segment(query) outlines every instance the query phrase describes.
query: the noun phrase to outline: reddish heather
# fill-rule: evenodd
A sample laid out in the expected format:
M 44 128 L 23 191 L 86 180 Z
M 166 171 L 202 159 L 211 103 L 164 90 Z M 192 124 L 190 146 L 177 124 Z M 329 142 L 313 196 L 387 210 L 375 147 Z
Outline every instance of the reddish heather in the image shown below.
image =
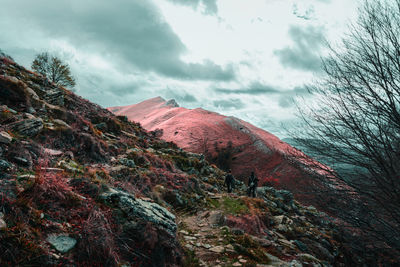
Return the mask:
M 233 174 L 240 179 L 246 181 L 252 170 L 257 174 L 261 181 L 275 181 L 283 188 L 298 192 L 307 190 L 309 183 L 304 175 L 304 171 L 295 166 L 288 159 L 288 155 L 295 153 L 304 155 L 272 134 L 234 117 L 229 117 L 199 108 L 195 109 L 189 109 L 178 107 L 175 101 L 166 101 L 159 96 L 134 105 L 119 107 L 112 107 L 108 109 L 118 115 L 125 115 L 131 120 L 138 122 L 147 130 L 152 131 L 159 129 L 163 130 L 162 138 L 167 141 L 173 141 L 180 147 L 190 152 L 201 153 L 208 151 L 215 154 L 215 142 L 220 147 L 226 147 L 228 142 L 232 142 L 232 146 L 235 150 L 232 167 Z

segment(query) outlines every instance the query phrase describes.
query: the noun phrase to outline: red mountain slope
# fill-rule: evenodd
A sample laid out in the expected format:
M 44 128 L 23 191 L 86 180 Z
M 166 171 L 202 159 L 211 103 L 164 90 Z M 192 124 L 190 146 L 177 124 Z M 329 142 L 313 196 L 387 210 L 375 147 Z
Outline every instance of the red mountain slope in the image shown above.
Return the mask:
M 153 131 L 159 128 L 163 130 L 162 139 L 175 142 L 180 147 L 190 152 L 201 153 L 208 151 L 215 155 L 215 143 L 220 147 L 225 147 L 231 141 L 234 152 L 232 171 L 235 176 L 242 180 L 247 180 L 252 170 L 256 172 L 261 181 L 276 180 L 281 187 L 295 192 L 307 191 L 311 182 L 304 173 L 305 170 L 287 159 L 291 153 L 301 153 L 272 134 L 234 117 L 229 117 L 199 108 L 195 109 L 187 109 L 178 106 L 174 100 L 166 101 L 159 96 L 133 105 L 121 107 L 112 107 L 108 109 L 118 115 L 126 115 L 129 119 L 140 123 L 146 130 Z

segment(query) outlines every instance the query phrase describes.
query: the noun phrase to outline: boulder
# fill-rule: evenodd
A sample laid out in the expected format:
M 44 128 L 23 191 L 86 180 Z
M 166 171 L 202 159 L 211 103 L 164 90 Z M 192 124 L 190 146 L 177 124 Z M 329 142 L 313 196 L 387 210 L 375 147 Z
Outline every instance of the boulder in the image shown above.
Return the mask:
M 119 161 L 119 163 L 130 168 L 135 168 L 136 166 L 135 162 L 133 161 L 135 160 L 125 158 L 121 158 L 117 161 Z
M 77 242 L 76 240 L 72 238 L 65 235 L 50 235 L 47 239 L 48 242 L 58 251 L 62 253 L 65 253 L 72 249 L 76 244 Z
M 19 134 L 27 136 L 32 137 L 38 134 L 43 128 L 43 120 L 40 118 L 28 118 L 30 119 L 26 119 L 13 123 L 11 126 L 11 128 L 19 133 Z
M 162 196 L 163 198 L 166 202 L 174 207 L 178 208 L 182 208 L 187 207 L 188 203 L 185 199 L 182 198 L 181 194 L 179 194 L 178 190 L 168 190 L 167 192 L 166 190 Z
M 209 220 L 210 224 L 215 225 L 224 225 L 226 220 L 225 216 L 224 215 L 221 211 L 211 211 L 210 213 Z
M 282 199 L 285 204 L 290 205 L 292 204 L 294 199 L 293 195 L 290 191 L 284 190 L 277 190 L 276 193 L 276 197 Z
M 44 97 L 45 101 L 53 105 L 63 106 L 64 104 L 64 93 L 59 89 L 49 89 L 47 88 L 45 92 Z
M 28 93 L 32 98 L 33 99 L 39 101 L 40 99 L 36 92 L 31 88 L 30 87 L 26 87 L 28 88 L 26 89 Z
M 3 131 L 1 132 L 0 133 L 0 143 L 8 144 L 11 143 L 12 139 L 13 139 L 7 132 Z
M 101 199 L 108 204 L 118 208 L 124 212 L 127 215 L 128 219 L 135 219 L 140 218 L 149 222 L 153 224 L 159 228 L 163 229 L 171 235 L 175 237 L 177 226 L 175 222 L 175 216 L 167 210 L 159 205 L 155 203 L 150 202 L 135 198 L 133 195 L 119 190 L 112 189 L 102 194 Z
M 306 252 L 308 251 L 308 247 L 302 242 L 298 240 L 294 240 L 293 242 L 302 252 Z

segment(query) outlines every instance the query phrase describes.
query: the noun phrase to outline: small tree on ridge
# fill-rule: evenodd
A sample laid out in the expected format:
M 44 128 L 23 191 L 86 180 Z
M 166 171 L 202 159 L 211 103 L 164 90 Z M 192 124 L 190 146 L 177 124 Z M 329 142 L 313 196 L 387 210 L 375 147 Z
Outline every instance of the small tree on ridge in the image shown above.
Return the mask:
M 55 56 L 51 56 L 46 52 L 37 55 L 31 65 L 32 69 L 36 71 L 46 77 L 52 82 L 60 86 L 69 87 L 73 88 L 76 85 L 75 80 L 72 75 L 68 64 L 62 62 L 59 58 Z

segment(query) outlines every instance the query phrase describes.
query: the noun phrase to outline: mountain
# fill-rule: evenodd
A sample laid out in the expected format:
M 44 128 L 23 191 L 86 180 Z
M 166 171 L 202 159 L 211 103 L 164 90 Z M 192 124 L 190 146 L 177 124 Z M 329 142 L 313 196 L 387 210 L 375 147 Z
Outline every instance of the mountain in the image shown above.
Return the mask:
M 158 138 L 156 132 L 148 132 L 139 125 L 86 100 L 13 62 L 10 58 L 0 56 L 0 266 L 250 266 L 354 266 L 366 264 L 376 267 L 382 258 L 375 255 L 367 259 L 364 249 L 361 254 L 351 248 L 355 233 L 344 230 L 336 220 L 312 207 L 305 207 L 295 200 L 291 192 L 267 187 L 258 187 L 256 199 L 243 196 L 247 186 L 239 181 L 233 194 L 226 193 L 223 183 L 226 173 L 207 162 L 202 155 L 185 151 L 174 144 Z M 258 131 L 248 124 L 232 118 L 218 121 L 226 127 L 238 127 L 235 144 L 243 141 L 240 131 Z M 273 143 L 280 144 L 282 151 L 288 147 L 271 135 L 259 132 Z M 254 147 L 275 154 L 264 143 Z M 198 114 L 210 114 L 216 118 L 222 118 L 218 114 L 197 110 Z M 174 103 L 170 102 L 163 109 L 170 109 Z M 209 121 L 207 125 L 213 125 L 216 121 Z M 176 112 L 184 109 L 171 109 Z M 223 138 L 224 142 L 232 138 Z
M 167 101 L 160 97 L 156 97 L 133 105 L 107 108 L 117 115 L 123 115 L 132 121 L 139 122 L 146 130 L 158 132 L 162 139 L 170 142 L 174 142 L 180 147 L 191 152 L 205 154 L 210 162 L 221 163 L 216 165 L 232 169 L 233 174 L 242 181 L 246 181 L 253 170 L 260 179 L 262 184 L 273 184 L 278 187 L 292 191 L 304 203 L 319 206 L 321 200 L 316 200 L 309 194 L 311 186 L 316 186 L 316 182 L 310 178 L 316 172 L 310 172 L 310 166 L 318 163 L 272 134 L 235 117 L 229 117 L 199 108 L 195 109 L 188 109 L 181 107 L 173 100 Z M 319 189 L 324 185 L 318 184 Z

